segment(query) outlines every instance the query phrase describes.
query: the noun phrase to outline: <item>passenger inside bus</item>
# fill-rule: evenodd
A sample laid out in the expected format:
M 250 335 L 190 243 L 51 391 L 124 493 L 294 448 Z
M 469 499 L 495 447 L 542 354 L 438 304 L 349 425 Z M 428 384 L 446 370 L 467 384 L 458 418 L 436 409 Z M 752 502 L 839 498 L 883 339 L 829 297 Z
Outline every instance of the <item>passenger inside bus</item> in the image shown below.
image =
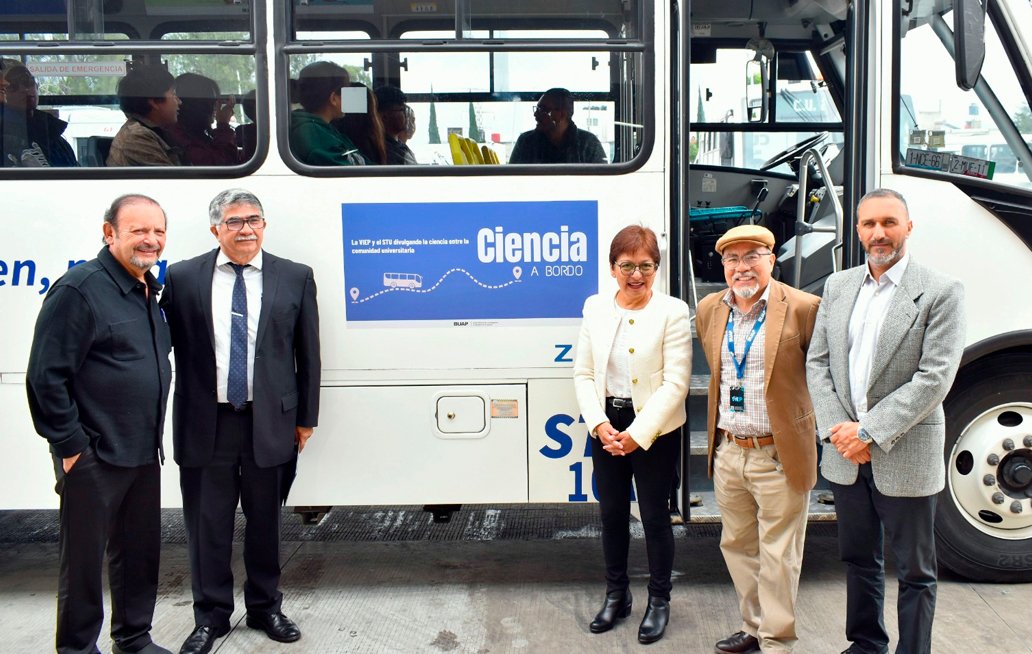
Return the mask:
M 9 84 L 6 80 L 6 73 L 9 68 L 20 63 L 14 60 L 0 58 L 0 108 L 6 101 L 6 95 Z
M 175 91 L 181 103 L 176 124 L 168 130 L 169 141 L 179 149 L 184 163 L 188 165 L 199 165 L 216 166 L 235 165 L 240 162 L 236 133 L 229 123 L 234 114 L 235 98 L 221 96 L 218 85 L 213 79 L 194 73 L 184 73 L 175 79 Z
M 418 163 L 412 150 L 406 144 L 412 135 L 409 131 L 409 115 L 411 110 L 407 103 L 407 95 L 400 89 L 393 86 L 382 86 L 377 88 L 375 92 L 379 114 L 385 130 L 385 142 L 387 158 L 387 163 L 391 165 L 412 165 Z M 414 133 L 414 113 L 412 124 Z
M 38 110 L 38 85 L 35 78 L 26 66 L 16 60 L 4 59 L 2 63 L 2 76 L 5 89 L 0 125 L 2 132 L 2 167 L 65 167 L 78 166 L 73 150 L 62 135 L 69 124 L 50 113 Z
M 572 119 L 574 112 L 574 100 L 569 90 L 562 88 L 551 88 L 542 95 L 534 109 L 535 129 L 525 132 L 518 137 L 509 160 L 510 164 L 566 164 L 607 163 L 605 152 L 598 138 L 589 131 L 579 129 Z
M 334 120 L 343 117 L 341 88 L 350 85 L 350 77 L 345 68 L 331 62 L 322 61 L 310 64 L 302 69 L 296 84 L 297 100 L 302 107 L 291 112 L 289 143 L 294 156 L 304 164 L 322 166 L 364 165 L 364 160 L 355 144 L 346 136 L 331 125 Z
M 136 65 L 118 82 L 117 91 L 120 107 L 127 119 L 113 140 L 107 160 L 107 166 L 177 166 L 182 164 L 179 149 L 170 144 L 167 131 L 176 125 L 180 102 L 174 88 L 175 80 L 163 65 Z
M 241 161 L 249 161 L 255 153 L 257 146 L 256 90 L 252 89 L 240 97 L 240 104 L 244 114 L 250 122 L 238 125 L 236 129 L 236 136 L 237 144 L 241 151 Z
M 383 165 L 387 163 L 387 154 L 385 140 L 384 126 L 380 117 L 375 96 L 369 88 L 360 82 L 350 82 L 350 87 L 364 89 L 366 97 L 365 111 L 350 111 L 348 107 L 344 107 L 344 116 L 333 121 L 333 126 L 349 138 L 357 147 L 366 164 L 374 164 Z

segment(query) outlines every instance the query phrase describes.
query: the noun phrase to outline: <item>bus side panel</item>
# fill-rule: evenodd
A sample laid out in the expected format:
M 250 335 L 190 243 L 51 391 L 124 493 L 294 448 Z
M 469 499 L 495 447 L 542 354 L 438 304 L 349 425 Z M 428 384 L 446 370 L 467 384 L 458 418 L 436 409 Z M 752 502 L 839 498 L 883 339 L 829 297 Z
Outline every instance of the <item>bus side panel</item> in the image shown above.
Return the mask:
M 322 388 L 320 424 L 300 458 L 297 478 L 288 500 L 289 505 L 438 504 L 471 503 L 518 503 L 527 502 L 527 425 L 526 418 L 527 392 L 524 384 L 463 386 L 343 386 Z
M 572 379 L 542 379 L 529 382 L 529 429 L 528 466 L 530 482 L 530 502 L 538 503 L 593 502 L 597 501 L 594 489 L 589 433 L 577 404 Z
M 55 476 L 47 442 L 36 434 L 28 410 L 4 411 L 3 423 L 4 455 L 0 457 L 0 477 L 3 481 L 3 509 L 57 508 L 59 499 L 54 490 Z M 0 406 L 7 407 L 26 406 L 26 394 L 23 375 L 6 374 L 0 384 Z

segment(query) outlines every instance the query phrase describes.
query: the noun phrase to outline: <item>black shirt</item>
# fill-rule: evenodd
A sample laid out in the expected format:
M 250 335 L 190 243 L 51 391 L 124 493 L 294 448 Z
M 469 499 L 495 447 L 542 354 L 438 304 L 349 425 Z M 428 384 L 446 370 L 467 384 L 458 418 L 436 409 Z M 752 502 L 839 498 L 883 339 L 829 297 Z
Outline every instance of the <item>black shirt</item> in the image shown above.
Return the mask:
M 61 458 L 71 457 L 92 445 L 100 459 L 114 465 L 129 467 L 153 463 L 160 449 L 171 375 L 169 330 L 156 302 L 160 285 L 148 271 L 146 286 L 130 274 L 105 247 L 96 258 L 72 268 L 55 283 L 45 298 L 36 323 L 26 380 L 30 411 L 37 432 L 49 441 L 52 453 Z

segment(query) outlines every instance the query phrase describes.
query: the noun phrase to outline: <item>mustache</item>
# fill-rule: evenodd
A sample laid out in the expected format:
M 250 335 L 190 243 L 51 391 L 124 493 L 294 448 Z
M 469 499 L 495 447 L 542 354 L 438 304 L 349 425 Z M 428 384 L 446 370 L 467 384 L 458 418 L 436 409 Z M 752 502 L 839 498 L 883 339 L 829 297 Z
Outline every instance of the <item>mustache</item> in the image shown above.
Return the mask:
M 749 272 L 743 273 L 735 273 L 733 277 L 733 281 L 747 281 L 751 280 L 756 279 L 755 273 Z

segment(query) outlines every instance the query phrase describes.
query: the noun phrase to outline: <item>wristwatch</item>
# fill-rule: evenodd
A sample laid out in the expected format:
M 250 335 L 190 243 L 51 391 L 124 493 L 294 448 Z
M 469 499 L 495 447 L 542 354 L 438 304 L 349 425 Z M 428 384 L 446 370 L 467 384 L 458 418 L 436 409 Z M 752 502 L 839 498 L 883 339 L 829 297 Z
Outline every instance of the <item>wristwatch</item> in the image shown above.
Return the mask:
M 857 437 L 859 441 L 865 444 L 870 444 L 873 440 L 871 435 L 862 427 L 860 427 L 857 433 Z

